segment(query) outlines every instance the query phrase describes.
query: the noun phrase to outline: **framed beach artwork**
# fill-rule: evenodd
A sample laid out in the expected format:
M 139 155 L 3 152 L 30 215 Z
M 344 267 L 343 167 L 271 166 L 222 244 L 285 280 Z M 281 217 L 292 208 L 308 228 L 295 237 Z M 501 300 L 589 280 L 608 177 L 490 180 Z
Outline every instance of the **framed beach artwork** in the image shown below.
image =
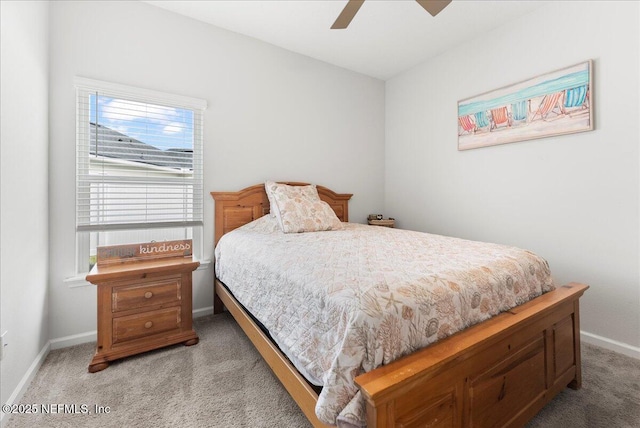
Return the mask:
M 588 61 L 476 96 L 458 102 L 458 150 L 463 150 L 559 135 L 593 130 L 593 106 L 592 61 Z

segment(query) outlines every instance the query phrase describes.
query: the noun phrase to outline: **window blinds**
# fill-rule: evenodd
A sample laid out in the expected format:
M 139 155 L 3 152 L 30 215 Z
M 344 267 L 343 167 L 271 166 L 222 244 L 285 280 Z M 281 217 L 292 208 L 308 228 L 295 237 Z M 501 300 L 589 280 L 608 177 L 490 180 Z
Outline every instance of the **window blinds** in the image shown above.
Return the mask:
M 206 105 L 205 101 L 80 78 L 75 80 L 77 99 L 76 231 L 94 231 L 202 225 L 203 219 L 203 129 L 202 116 Z

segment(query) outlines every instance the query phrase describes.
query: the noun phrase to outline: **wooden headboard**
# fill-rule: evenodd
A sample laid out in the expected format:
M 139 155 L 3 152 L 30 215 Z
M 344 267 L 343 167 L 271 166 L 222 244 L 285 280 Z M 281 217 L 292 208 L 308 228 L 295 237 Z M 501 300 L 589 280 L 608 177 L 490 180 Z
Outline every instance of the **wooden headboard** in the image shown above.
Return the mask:
M 226 233 L 270 213 L 270 205 L 265 191 L 264 184 L 258 184 L 236 192 L 210 192 L 215 202 L 214 221 L 215 232 L 214 237 L 214 245 Z M 325 187 L 317 185 L 316 187 L 321 200 L 327 202 L 335 212 L 338 218 L 344 222 L 348 222 L 348 202 L 353 194 L 339 194 Z M 296 186 L 308 185 L 308 183 L 294 182 L 282 182 L 286 184 Z

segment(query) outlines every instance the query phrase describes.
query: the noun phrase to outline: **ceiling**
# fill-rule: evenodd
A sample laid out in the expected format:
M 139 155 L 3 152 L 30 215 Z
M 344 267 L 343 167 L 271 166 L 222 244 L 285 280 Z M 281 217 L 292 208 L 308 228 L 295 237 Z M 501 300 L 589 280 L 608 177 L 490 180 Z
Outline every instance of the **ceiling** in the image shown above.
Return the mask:
M 384 80 L 389 78 L 472 38 L 481 37 L 484 33 L 526 14 L 543 5 L 546 1 L 517 1 L 455 0 L 434 18 L 414 0 L 366 0 L 347 29 L 332 31 L 331 26 L 346 4 L 348 0 L 216 0 L 200 1 L 146 1 L 146 3 L 221 27 L 228 30 L 255 38 L 291 51 L 351 70 Z

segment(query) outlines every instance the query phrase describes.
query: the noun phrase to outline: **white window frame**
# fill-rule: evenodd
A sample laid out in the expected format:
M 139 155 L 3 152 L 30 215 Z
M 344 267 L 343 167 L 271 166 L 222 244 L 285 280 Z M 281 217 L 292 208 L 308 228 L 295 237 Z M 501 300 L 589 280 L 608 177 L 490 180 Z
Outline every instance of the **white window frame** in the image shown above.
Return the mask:
M 74 84 L 76 91 L 76 139 L 80 135 L 90 135 L 89 129 L 90 109 L 87 103 L 82 103 L 83 97 L 86 97 L 87 92 L 116 97 L 122 97 L 130 100 L 148 103 L 155 103 L 165 106 L 192 110 L 195 114 L 199 114 L 200 118 L 193 130 L 194 146 L 194 160 L 198 155 L 202 161 L 194 163 L 194 174 L 198 174 L 200 181 L 200 189 L 202 189 L 203 172 L 203 126 L 202 121 L 203 112 L 207 107 L 206 100 L 124 85 L 80 77 L 75 77 Z M 80 274 L 87 273 L 90 255 L 90 232 L 76 231 L 76 260 L 75 273 Z M 192 227 L 193 251 L 195 259 L 202 259 L 203 251 L 203 227 L 201 218 L 200 224 L 184 227 Z M 203 207 L 204 192 L 200 191 L 198 196 Z M 77 159 L 76 165 L 84 161 L 84 159 Z M 78 209 L 78 201 L 76 200 L 75 208 L 76 214 Z M 76 194 L 78 184 L 76 179 Z M 89 162 L 88 156 L 85 162 Z M 142 226 L 140 230 L 146 229 Z M 78 170 L 75 176 L 78 177 Z

